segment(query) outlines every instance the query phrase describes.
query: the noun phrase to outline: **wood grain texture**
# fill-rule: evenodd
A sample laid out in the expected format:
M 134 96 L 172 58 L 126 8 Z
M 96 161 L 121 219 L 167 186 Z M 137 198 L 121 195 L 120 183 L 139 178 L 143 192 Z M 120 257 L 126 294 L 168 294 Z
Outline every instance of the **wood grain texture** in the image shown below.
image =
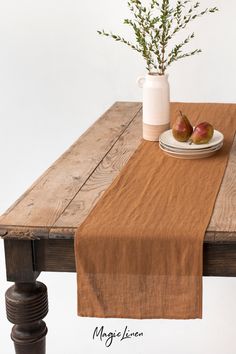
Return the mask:
M 48 238 L 50 229 L 45 227 L 46 228 L 34 227 L 23 227 L 25 226 L 20 227 L 8 225 L 9 226 L 4 226 L 0 231 L 0 236 L 2 239 L 21 240 L 32 240 Z
M 102 162 L 96 169 L 90 178 L 81 189 L 74 200 L 60 217 L 50 231 L 49 238 L 63 238 L 64 228 L 69 227 L 76 229 L 85 219 L 93 207 L 101 197 L 105 190 L 108 188 L 140 143 L 142 131 L 141 113 L 139 113 L 121 137 L 113 147 Z M 233 177 L 234 172 L 230 172 L 236 164 L 235 148 L 236 144 L 236 139 L 230 156 L 229 163 L 223 185 L 223 190 L 219 196 L 220 201 L 216 202 L 216 207 L 213 212 L 212 221 L 210 221 L 209 227 L 205 235 L 204 242 L 213 241 L 217 234 L 217 241 L 226 236 L 224 226 L 225 225 L 224 216 L 221 217 L 222 221 L 221 225 L 219 229 L 215 228 L 214 222 L 218 217 L 219 213 L 218 208 L 222 212 L 220 205 L 228 202 L 228 197 L 225 192 L 231 185 L 229 193 L 233 191 Z M 216 114 L 216 110 L 219 114 L 234 114 L 236 120 L 236 105 L 228 105 L 216 104 L 212 105 L 206 104 L 181 104 L 177 103 L 172 105 L 171 110 L 171 116 L 174 117 L 176 111 L 179 107 L 192 117 L 195 115 L 196 117 L 209 114 L 209 109 L 214 108 L 212 114 Z M 236 208 L 234 207 L 233 202 L 236 203 L 236 197 L 234 193 L 231 199 L 233 200 L 229 207 L 227 212 L 235 213 Z M 236 238 L 236 225 L 229 236 Z M 236 222 L 236 218 L 234 214 L 234 221 Z M 71 234 L 73 233 L 73 229 L 71 229 Z
M 234 233 L 236 230 L 236 139 L 235 139 L 232 147 L 230 157 L 223 181 L 216 202 L 214 210 L 208 230 L 210 231 L 223 232 Z
M 5 296 L 7 317 L 10 322 L 14 324 L 11 334 L 11 337 L 14 343 L 16 354 L 46 354 L 46 343 L 45 339 L 47 332 L 47 328 L 45 322 L 41 320 L 48 314 L 48 305 L 47 288 L 42 282 L 25 282 L 23 283 L 17 283 L 8 289 Z
M 75 272 L 74 244 L 73 239 L 67 240 L 61 239 L 59 240 L 45 240 L 35 241 L 35 267 L 37 270 L 40 269 L 43 271 L 56 271 L 71 272 Z
M 69 226 L 72 227 L 77 227 L 82 223 L 89 213 L 90 211 L 101 197 L 104 192 L 110 185 L 133 154 L 135 150 L 138 146 L 141 140 L 141 132 L 142 128 L 141 123 L 141 111 L 134 119 L 124 133 L 97 167 L 91 176 L 84 185 L 68 207 L 54 225 L 56 229 L 52 228 L 49 237 L 53 236 L 54 230 L 56 234 L 58 232 L 57 228 L 62 229 Z
M 217 242 L 213 241 L 215 242 L 204 243 L 203 254 L 203 275 L 212 276 L 236 277 L 236 242 L 222 243 L 224 242 Z
M 3 215 L 0 219 L 0 225 L 8 225 L 42 227 L 47 227 L 53 225 L 57 219 L 71 201 L 88 178 L 110 149 L 119 138 L 140 109 L 142 104 L 136 103 L 118 103 L 114 105 L 72 145 L 34 185 L 9 209 Z
M 73 240 L 42 240 L 40 241 L 35 241 L 35 250 L 36 260 L 35 258 L 36 269 L 39 271 L 72 272 L 76 271 L 75 265 L 74 248 L 74 244 Z M 204 259 L 203 260 L 203 272 L 204 276 L 236 276 L 236 242 L 232 243 L 227 243 L 205 242 L 203 252 Z
M 31 282 L 36 280 L 39 275 L 39 272 L 35 271 L 34 262 L 33 246 L 32 241 L 24 240 L 11 240 L 9 239 L 4 241 L 7 278 L 8 281 L 19 282 Z
M 142 131 L 140 104 L 136 103 L 117 103 L 96 122 L 60 159 L 39 179 L 37 183 L 24 194 L 22 198 L 0 218 L 0 237 L 6 238 L 29 239 L 44 239 L 48 238 L 55 239 L 73 239 L 76 228 L 82 223 L 104 192 L 114 180 L 135 150 L 141 141 Z M 236 173 L 236 139 L 235 139 L 224 178 L 204 241 L 236 241 L 236 185 L 233 180 Z M 193 119 L 211 114 L 217 114 L 220 120 L 222 115 L 230 114 L 236 117 L 236 105 L 232 104 L 180 103 L 171 103 L 171 116 L 175 118 L 176 110 L 181 109 Z

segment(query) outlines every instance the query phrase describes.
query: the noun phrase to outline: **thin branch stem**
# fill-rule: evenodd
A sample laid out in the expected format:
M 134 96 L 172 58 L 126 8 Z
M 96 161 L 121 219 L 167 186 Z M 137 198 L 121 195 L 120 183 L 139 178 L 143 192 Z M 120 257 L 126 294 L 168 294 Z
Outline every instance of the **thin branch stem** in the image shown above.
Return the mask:
M 175 6 L 170 6 L 170 0 L 149 0 L 149 6 L 144 6 L 142 0 L 128 0 L 128 7 L 133 17 L 132 19 L 125 19 L 123 24 L 130 26 L 134 34 L 136 41 L 135 45 L 123 37 L 112 32 L 98 31 L 99 34 L 111 38 L 116 41 L 124 44 L 141 54 L 145 61 L 148 72 L 156 72 L 160 75 L 164 75 L 167 69 L 173 62 L 200 53 L 202 49 L 197 49 L 187 52 L 183 52 L 183 48 L 194 38 L 194 33 L 187 36 L 182 42 L 175 44 L 173 48 L 170 48 L 170 43 L 175 35 L 186 28 L 190 22 L 194 21 L 207 14 L 218 12 L 218 7 L 200 9 L 200 2 L 195 0 L 176 0 Z

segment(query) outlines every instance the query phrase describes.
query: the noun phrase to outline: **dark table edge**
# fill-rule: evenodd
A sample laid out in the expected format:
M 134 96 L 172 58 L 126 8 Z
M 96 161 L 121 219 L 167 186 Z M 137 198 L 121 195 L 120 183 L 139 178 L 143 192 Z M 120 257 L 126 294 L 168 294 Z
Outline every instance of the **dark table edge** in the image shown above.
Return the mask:
M 66 240 L 60 240 L 56 239 L 52 240 L 48 239 L 49 240 L 39 240 L 31 241 L 33 250 L 35 271 L 42 272 L 40 271 L 61 272 L 76 272 L 74 249 L 74 240 L 70 239 Z M 236 242 L 208 242 L 204 242 L 203 247 L 203 275 L 207 276 L 236 277 Z

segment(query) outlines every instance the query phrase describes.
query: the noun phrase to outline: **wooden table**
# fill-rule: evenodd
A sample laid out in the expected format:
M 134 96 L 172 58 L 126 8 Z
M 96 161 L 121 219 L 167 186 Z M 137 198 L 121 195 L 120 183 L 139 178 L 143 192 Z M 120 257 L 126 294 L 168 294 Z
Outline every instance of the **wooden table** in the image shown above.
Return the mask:
M 15 203 L 12 207 L 5 212 L 0 219 L 0 236 L 4 239 L 7 276 L 7 280 L 16 283 L 6 291 L 6 299 L 7 317 L 14 325 L 12 332 L 12 336 L 17 354 L 45 354 L 45 339 L 47 328 L 43 320 L 48 310 L 47 289 L 45 285 L 36 280 L 41 271 L 75 272 L 74 249 L 73 244 L 75 231 L 85 218 L 101 196 L 121 170 L 141 141 L 141 103 L 117 102 L 83 134 Z M 206 232 L 204 242 L 204 275 L 211 276 L 236 276 L 236 138 L 231 151 L 228 165 L 209 226 Z M 219 115 L 225 113 L 234 115 L 236 120 L 236 105 L 230 104 L 194 104 L 172 103 L 171 108 L 171 115 L 180 107 L 186 113 L 205 116 L 209 111 Z

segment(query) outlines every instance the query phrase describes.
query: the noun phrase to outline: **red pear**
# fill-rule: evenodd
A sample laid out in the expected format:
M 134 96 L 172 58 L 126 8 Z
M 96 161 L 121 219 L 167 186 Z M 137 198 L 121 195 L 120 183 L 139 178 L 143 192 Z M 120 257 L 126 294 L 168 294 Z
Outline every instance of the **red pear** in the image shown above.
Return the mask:
M 207 144 L 212 138 L 214 133 L 214 129 L 212 125 L 210 123 L 206 122 L 202 122 L 196 126 L 193 133 L 190 138 L 190 145 L 191 143 L 198 144 Z
M 182 111 L 179 111 L 180 115 L 177 118 L 175 122 L 172 127 L 172 133 L 174 137 L 177 141 L 184 142 L 188 141 L 193 131 L 193 128 L 188 119 L 187 116 L 182 113 Z

